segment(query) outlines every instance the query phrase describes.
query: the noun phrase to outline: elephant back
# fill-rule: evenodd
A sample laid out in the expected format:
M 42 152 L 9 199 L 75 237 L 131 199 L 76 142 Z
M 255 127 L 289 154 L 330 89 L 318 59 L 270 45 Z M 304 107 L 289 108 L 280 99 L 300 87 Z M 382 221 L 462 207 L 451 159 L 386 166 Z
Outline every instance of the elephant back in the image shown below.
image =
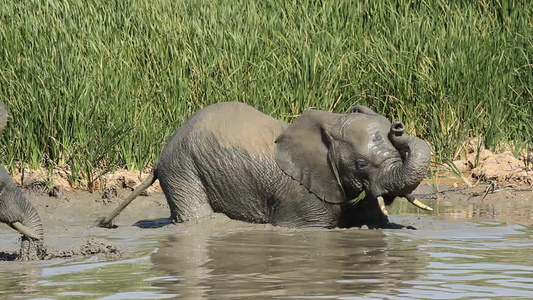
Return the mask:
M 228 149 L 240 149 L 245 150 L 250 153 L 263 153 L 268 152 L 273 153 L 275 148 L 275 140 L 288 125 L 284 122 L 273 118 L 248 105 L 238 102 L 222 102 L 207 107 L 194 114 L 188 121 L 184 123 L 172 138 L 169 144 L 175 144 L 180 141 L 193 141 L 203 143 L 215 143 L 220 147 Z

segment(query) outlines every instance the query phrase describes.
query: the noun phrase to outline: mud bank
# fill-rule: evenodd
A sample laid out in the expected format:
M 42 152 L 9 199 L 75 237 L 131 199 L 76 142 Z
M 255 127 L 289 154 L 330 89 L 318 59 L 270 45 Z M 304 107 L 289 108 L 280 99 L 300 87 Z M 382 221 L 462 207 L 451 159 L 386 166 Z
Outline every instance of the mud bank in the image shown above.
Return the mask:
M 497 154 L 485 149 L 478 152 L 471 151 L 464 159 L 453 161 L 454 167 L 457 171 L 461 172 L 463 177 L 468 185 L 483 183 L 496 183 L 501 186 L 509 186 L 533 189 L 533 153 L 529 153 L 520 159 L 515 158 L 510 151 L 503 152 Z
M 113 259 L 126 258 L 129 254 L 120 247 L 115 245 L 104 239 L 98 238 L 91 238 L 85 241 L 85 243 L 81 245 L 73 247 L 67 250 L 58 250 L 47 246 L 43 241 L 33 241 L 29 239 L 21 238 L 21 248 L 19 252 L 0 252 L 0 261 L 20 261 L 43 260 L 76 258 L 80 258 L 97 255 L 101 259 Z
M 159 227 L 170 224 L 164 219 L 168 214 L 165 204 L 164 196 L 161 192 L 149 197 L 142 197 L 124 212 L 124 216 L 119 216 L 118 222 L 126 221 L 128 226 L 124 226 L 118 230 L 103 229 L 95 226 L 96 219 L 108 213 L 129 191 L 125 189 L 120 190 L 117 195 L 111 199 L 103 199 L 104 191 L 92 193 L 84 191 L 62 191 L 60 197 L 50 195 L 46 192 L 37 192 L 33 189 L 25 189 L 24 192 L 36 208 L 43 222 L 44 236 L 44 243 L 21 239 L 20 235 L 6 225 L 0 224 L 0 230 L 3 240 L 0 244 L 0 261 L 27 260 L 78 259 L 95 256 L 102 260 L 111 260 L 127 258 L 132 255 L 131 248 L 116 244 L 113 240 L 129 236 L 134 244 L 137 238 L 143 234 L 142 229 L 147 228 Z M 143 220 L 146 218 L 154 218 L 154 220 Z M 139 222 L 134 226 L 130 225 Z
M 20 239 L 18 233 L 6 226 L 0 227 L 0 232 L 4 239 L 0 245 L 0 261 L 22 260 L 79 259 L 95 256 L 102 260 L 114 260 L 144 253 L 146 242 L 147 235 L 155 240 L 166 239 L 170 236 L 177 236 L 191 230 L 200 231 L 204 230 L 211 231 L 223 228 L 230 231 L 234 228 L 272 228 L 269 224 L 247 224 L 232 220 L 221 214 L 216 214 L 208 219 L 192 221 L 176 225 L 171 224 L 168 218 L 169 212 L 164 194 L 157 190 L 148 195 L 140 196 L 126 208 L 116 220 L 117 229 L 98 228 L 95 221 L 113 210 L 131 191 L 126 188 L 121 188 L 111 195 L 105 190 L 92 193 L 77 190 L 71 191 L 63 191 L 59 197 L 30 189 L 25 192 L 38 211 L 43 221 L 45 236 L 43 245 L 29 245 Z M 411 229 L 440 229 L 435 217 L 459 220 L 477 220 L 529 226 L 533 224 L 533 190 L 524 188 L 499 186 L 495 184 L 480 184 L 473 188 L 462 187 L 454 180 L 447 180 L 438 185 L 423 183 L 414 193 L 417 198 L 434 208 L 434 212 L 429 213 L 415 208 L 406 201 L 396 200 L 389 209 L 390 221 L 404 226 Z M 290 231 L 295 229 L 274 228 L 277 231 Z M 114 242 L 120 240 L 120 245 Z

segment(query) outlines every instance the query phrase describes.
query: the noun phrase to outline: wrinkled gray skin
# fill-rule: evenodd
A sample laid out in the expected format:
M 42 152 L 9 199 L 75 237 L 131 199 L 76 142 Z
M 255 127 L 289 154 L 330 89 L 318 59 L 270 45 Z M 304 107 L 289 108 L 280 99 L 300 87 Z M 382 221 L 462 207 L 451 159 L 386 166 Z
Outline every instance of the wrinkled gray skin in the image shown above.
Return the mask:
M 399 123 L 392 124 L 388 119 L 363 106 L 354 106 L 348 115 L 309 109 L 290 124 L 272 118 L 245 104 L 233 102 L 224 102 L 207 107 L 196 113 L 175 132 L 163 150 L 153 175 L 145 180 L 119 208 L 105 220 L 99 220 L 101 226 L 109 226 L 112 219 L 137 195 L 158 179 L 164 192 L 170 208 L 171 219 L 176 222 L 209 216 L 214 212 L 221 212 L 233 219 L 291 227 L 346 227 L 366 225 L 370 227 L 387 227 L 388 219 L 379 208 L 375 197 L 382 196 L 386 204 L 390 204 L 395 197 L 411 193 L 425 176 L 429 165 L 430 151 L 427 144 L 422 140 L 403 134 L 403 125 Z M 349 202 L 360 195 L 364 190 L 367 196 L 355 204 Z
M 0 165 L 0 221 L 7 224 L 28 238 L 35 239 L 43 239 L 43 230 L 40 218 L 36 210 L 23 194 L 20 188 L 15 183 L 4 167 Z M 8 111 L 4 103 L 0 100 L 0 133 L 4 129 L 7 124 Z

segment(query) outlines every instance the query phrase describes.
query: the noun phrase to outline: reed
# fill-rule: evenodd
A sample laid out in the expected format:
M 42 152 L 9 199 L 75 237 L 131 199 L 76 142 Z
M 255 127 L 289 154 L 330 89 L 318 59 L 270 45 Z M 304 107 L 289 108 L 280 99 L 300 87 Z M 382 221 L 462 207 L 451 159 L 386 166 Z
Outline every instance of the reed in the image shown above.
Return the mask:
M 66 168 L 72 173 L 71 183 L 77 184 L 82 180 L 94 181 L 104 171 L 120 167 L 139 169 L 154 164 L 165 142 L 174 130 L 194 112 L 210 104 L 222 101 L 245 102 L 277 118 L 289 121 L 309 106 L 342 113 L 355 104 L 364 104 L 392 119 L 403 121 L 410 133 L 422 137 L 431 143 L 437 162 L 448 161 L 461 153 L 472 138 L 478 138 L 479 145 L 491 149 L 509 144 L 516 154 L 532 144 L 533 86 L 533 5 L 528 1 L 305 1 L 262 1 L 258 0 L 220 1 L 123 0 L 103 1 L 86 0 L 14 1 L 0 0 L 0 99 L 7 103 L 11 113 L 10 124 L 2 136 L 1 161 L 12 169 L 18 166 Z

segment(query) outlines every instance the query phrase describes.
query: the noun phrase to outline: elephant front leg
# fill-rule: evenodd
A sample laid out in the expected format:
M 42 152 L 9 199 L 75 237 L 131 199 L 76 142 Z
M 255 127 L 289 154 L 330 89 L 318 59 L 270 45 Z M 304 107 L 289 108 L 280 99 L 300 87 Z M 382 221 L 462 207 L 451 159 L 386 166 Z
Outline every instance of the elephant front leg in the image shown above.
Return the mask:
M 175 224 L 194 219 L 198 219 L 205 218 L 213 214 L 213 209 L 209 203 L 207 195 L 199 180 L 187 180 L 163 177 L 160 181 L 162 187 L 170 210 L 170 221 Z
M 307 227 L 334 228 L 338 226 L 338 221 L 341 211 L 339 204 L 330 204 L 321 200 L 312 194 L 309 194 L 301 199 L 296 198 L 289 201 L 278 202 L 270 206 L 268 220 L 268 222 L 276 226 L 302 228 Z

